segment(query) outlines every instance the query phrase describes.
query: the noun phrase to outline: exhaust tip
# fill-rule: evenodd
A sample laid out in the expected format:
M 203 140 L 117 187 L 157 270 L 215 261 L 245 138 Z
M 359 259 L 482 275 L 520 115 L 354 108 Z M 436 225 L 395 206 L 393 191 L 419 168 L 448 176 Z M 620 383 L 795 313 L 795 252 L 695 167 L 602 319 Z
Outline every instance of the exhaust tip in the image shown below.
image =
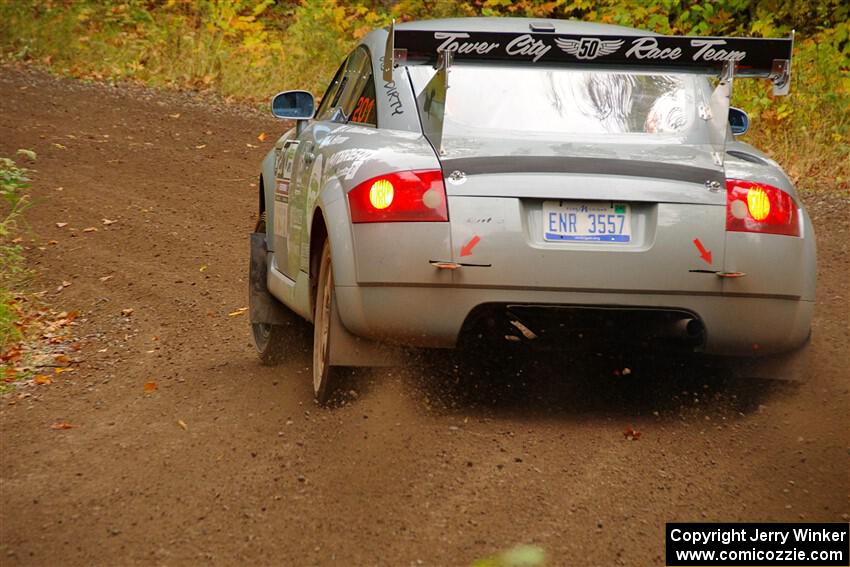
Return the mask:
M 686 332 L 689 337 L 696 338 L 702 336 L 705 330 L 704 325 L 701 320 L 697 319 L 690 319 L 686 324 L 685 328 Z

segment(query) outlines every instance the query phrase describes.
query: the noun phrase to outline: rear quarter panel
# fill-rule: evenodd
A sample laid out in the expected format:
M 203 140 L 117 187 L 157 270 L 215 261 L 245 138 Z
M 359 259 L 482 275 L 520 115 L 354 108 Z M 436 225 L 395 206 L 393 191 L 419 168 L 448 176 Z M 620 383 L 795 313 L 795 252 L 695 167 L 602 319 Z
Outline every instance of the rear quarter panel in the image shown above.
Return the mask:
M 347 195 L 349 191 L 363 182 L 386 173 L 408 170 L 428 170 L 439 169 L 440 165 L 431 146 L 420 134 L 397 130 L 379 129 L 356 125 L 343 125 L 331 131 L 319 145 L 323 158 L 322 189 L 310 209 L 322 208 L 331 241 L 333 267 L 337 286 L 350 286 L 373 283 L 425 283 L 438 271 L 429 264 L 430 259 L 448 260 L 451 256 L 450 231 L 448 223 L 399 223 L 351 224 Z M 345 308 L 341 305 L 341 315 L 345 322 Z M 445 281 L 449 283 L 451 277 L 445 276 Z
M 816 244 L 814 228 L 800 198 L 790 180 L 777 163 L 751 146 L 741 143 L 733 143 L 728 146 L 728 150 L 744 152 L 760 159 L 761 164 L 729 156 L 726 161 L 727 177 L 731 179 L 743 179 L 772 185 L 791 195 L 797 203 L 801 229 L 800 237 L 727 231 L 724 270 L 745 272 L 745 277 L 725 280 L 723 292 L 729 294 L 747 294 L 785 296 L 814 302 L 816 289 Z

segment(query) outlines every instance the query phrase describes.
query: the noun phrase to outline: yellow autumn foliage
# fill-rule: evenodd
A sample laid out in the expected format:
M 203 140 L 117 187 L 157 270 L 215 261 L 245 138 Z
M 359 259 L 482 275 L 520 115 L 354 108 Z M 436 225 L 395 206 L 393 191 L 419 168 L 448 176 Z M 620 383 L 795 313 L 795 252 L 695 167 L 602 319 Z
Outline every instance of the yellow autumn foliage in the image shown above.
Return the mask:
M 60 74 L 103 80 L 132 80 L 155 86 L 210 91 L 226 97 L 260 103 L 284 88 L 305 88 L 319 95 L 341 60 L 368 30 L 387 25 L 389 21 L 478 15 L 570 18 L 636 27 L 665 34 L 784 36 L 797 29 L 792 96 L 774 99 L 764 81 L 737 81 L 734 103 L 751 113 L 752 131 L 744 138 L 773 154 L 802 189 L 850 192 L 850 4 L 842 0 L 714 0 L 702 3 L 670 0 L 400 0 L 393 2 L 377 0 L 73 0 L 0 0 L 0 58 L 46 67 Z

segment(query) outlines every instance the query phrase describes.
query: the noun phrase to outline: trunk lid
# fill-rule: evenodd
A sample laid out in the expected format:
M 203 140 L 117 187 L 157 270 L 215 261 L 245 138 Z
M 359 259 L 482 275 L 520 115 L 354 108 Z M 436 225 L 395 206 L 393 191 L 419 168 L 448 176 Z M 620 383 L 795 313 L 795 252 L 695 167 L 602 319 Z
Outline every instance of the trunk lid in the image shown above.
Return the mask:
M 713 272 L 723 267 L 725 228 L 725 187 L 723 170 L 713 162 L 709 148 L 676 144 L 652 145 L 578 145 L 558 149 L 546 144 L 530 147 L 508 142 L 500 145 L 511 152 L 490 156 L 485 141 L 474 148 L 451 141 L 452 151 L 442 159 L 448 199 L 454 262 L 466 265 L 455 273 L 455 282 L 461 285 L 549 289 L 612 293 L 721 293 L 722 281 Z M 628 241 L 552 240 L 551 226 L 575 210 L 581 224 L 593 210 L 601 211 L 600 221 L 616 224 L 624 216 Z

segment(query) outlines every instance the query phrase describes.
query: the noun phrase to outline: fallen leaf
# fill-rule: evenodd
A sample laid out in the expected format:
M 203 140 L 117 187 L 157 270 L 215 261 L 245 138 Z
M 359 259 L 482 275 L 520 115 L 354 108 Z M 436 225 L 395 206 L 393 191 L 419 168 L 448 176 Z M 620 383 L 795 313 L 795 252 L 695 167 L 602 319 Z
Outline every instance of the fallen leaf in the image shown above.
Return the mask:
M 196 149 L 202 149 L 206 147 L 206 144 L 203 144 L 195 146 Z
M 11 240 L 13 241 L 10 241 L 14 244 L 18 244 L 22 242 L 24 238 L 18 237 L 15 238 Z
M 207 268 L 206 264 L 199 267 L 199 272 L 204 272 Z
M 113 278 L 115 276 L 111 275 L 107 275 L 99 278 L 99 281 L 104 282 L 105 282 Z
M 248 309 L 247 307 L 243 307 L 229 313 L 228 312 L 228 316 L 233 317 L 241 315 L 245 313 Z
M 68 225 L 68 223 L 66 222 L 58 222 L 54 224 L 59 228 L 62 228 Z
M 82 232 L 87 233 L 96 232 L 99 230 L 95 227 L 86 227 L 88 228 L 84 228 Z
M 53 424 L 49 427 L 53 430 L 63 430 L 70 429 L 74 427 L 75 426 L 66 422 L 58 422 Z
M 147 392 L 152 392 L 156 390 L 157 386 L 155 382 L 146 382 L 144 385 L 144 391 Z
M 57 143 L 53 142 L 55 143 L 52 143 L 53 146 L 59 149 L 68 149 L 64 145 Z
M 265 141 L 267 137 L 266 133 L 264 131 L 257 136 L 257 139 L 261 142 Z
M 51 240 L 46 244 L 51 245 L 58 245 L 59 242 L 56 240 Z
M 74 310 L 70 312 L 64 312 L 60 313 L 58 320 L 62 320 L 62 324 L 66 324 L 71 322 L 75 320 L 79 315 L 79 311 Z
M 246 146 L 250 148 L 258 148 L 259 146 L 248 143 L 246 143 Z
M 48 376 L 44 375 L 37 375 L 34 380 L 36 384 L 41 385 L 48 385 L 52 383 L 52 381 Z
M 181 116 L 180 113 L 176 113 L 174 114 L 169 114 L 169 117 L 176 119 L 177 119 Z
M 637 441 L 641 436 L 641 432 L 633 429 L 632 427 L 628 427 L 623 433 L 625 438 L 628 440 Z
M 22 355 L 20 347 L 13 347 L 6 351 L 0 358 L 3 362 L 14 362 L 20 359 Z
M 65 372 L 73 372 L 74 370 L 73 368 L 63 367 L 59 368 L 54 368 L 54 373 L 58 375 Z
M 113 224 L 117 222 L 116 220 L 112 220 L 104 218 L 103 220 L 102 218 L 102 223 L 107 226 Z
M 121 311 L 122 316 L 127 317 L 131 316 L 134 312 L 134 308 L 126 308 Z
M 188 430 L 188 427 L 186 423 L 181 419 L 182 420 L 177 420 L 177 424 L 184 430 Z
M 67 356 L 68 355 L 62 354 L 56 354 L 58 355 L 54 355 L 54 359 L 57 363 L 64 364 L 68 364 L 70 361 Z

